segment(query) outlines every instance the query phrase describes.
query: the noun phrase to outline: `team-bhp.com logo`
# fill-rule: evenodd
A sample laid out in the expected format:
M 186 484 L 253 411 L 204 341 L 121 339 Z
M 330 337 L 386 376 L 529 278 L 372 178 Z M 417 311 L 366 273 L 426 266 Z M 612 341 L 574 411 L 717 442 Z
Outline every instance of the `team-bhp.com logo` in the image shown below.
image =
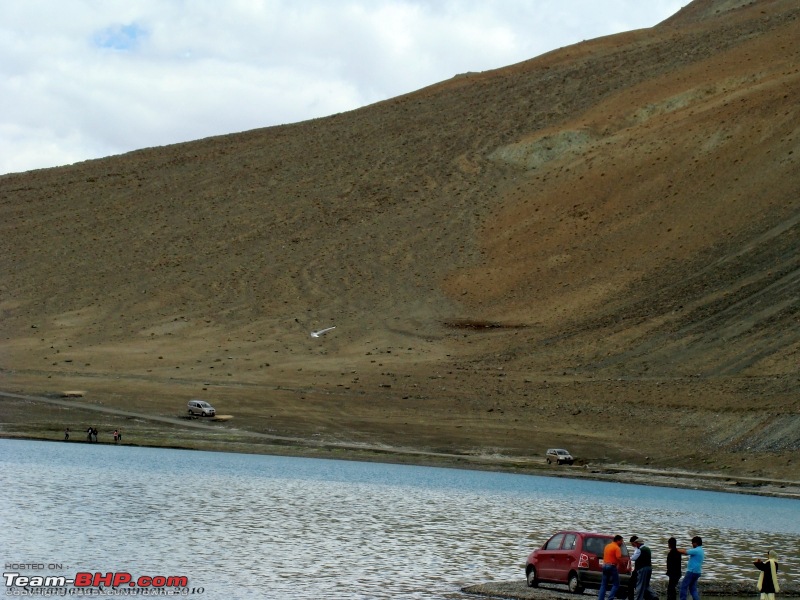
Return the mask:
M 4 572 L 3 576 L 9 595 L 178 595 L 202 594 L 205 588 L 189 588 L 187 576 L 141 576 L 134 578 L 129 572 L 112 572 L 104 573 L 77 572 L 74 577 L 54 576 L 24 575 L 18 572 Z

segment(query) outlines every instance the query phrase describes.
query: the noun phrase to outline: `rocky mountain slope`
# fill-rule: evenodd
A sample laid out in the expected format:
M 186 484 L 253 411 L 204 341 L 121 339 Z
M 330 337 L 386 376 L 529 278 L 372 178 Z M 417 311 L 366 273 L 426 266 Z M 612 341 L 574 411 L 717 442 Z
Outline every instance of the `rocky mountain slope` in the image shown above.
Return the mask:
M 77 387 L 101 402 L 175 415 L 190 397 L 206 397 L 253 430 L 466 452 L 540 455 L 547 446 L 567 446 L 583 461 L 613 461 L 797 478 L 800 470 L 792 455 L 800 448 L 800 251 L 800 6 L 792 0 L 696 0 L 657 27 L 583 42 L 503 69 L 462 75 L 407 95 L 332 117 L 140 151 L 68 166 L 0 177 L 0 341 L 0 383 L 6 390 L 50 391 Z M 329 325 L 337 328 L 318 339 L 308 333 Z

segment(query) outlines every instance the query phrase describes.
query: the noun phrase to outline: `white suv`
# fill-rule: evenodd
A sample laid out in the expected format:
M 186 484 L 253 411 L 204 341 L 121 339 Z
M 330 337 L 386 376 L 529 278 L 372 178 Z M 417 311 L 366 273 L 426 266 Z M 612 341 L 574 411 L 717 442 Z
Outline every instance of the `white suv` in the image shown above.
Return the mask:
M 207 402 L 200 400 L 190 400 L 188 403 L 188 413 L 191 415 L 208 416 L 213 417 L 216 413 L 215 408 Z
M 548 449 L 546 455 L 546 460 L 549 465 L 553 462 L 560 465 L 565 463 L 571 465 L 573 464 L 574 460 L 571 454 L 567 450 L 563 449 Z

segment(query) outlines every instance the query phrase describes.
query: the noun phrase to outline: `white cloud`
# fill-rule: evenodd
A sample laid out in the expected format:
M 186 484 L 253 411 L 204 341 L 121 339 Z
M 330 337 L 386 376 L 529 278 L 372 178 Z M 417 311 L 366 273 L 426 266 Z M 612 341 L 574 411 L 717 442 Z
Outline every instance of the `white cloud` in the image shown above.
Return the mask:
M 60 0 L 4 0 L 0 5 L 0 173 L 58 165 L 137 149 L 312 118 L 347 110 L 412 91 L 467 71 L 479 71 L 506 66 L 579 41 L 655 24 L 680 9 L 680 0 L 436 0 L 231 0 Z

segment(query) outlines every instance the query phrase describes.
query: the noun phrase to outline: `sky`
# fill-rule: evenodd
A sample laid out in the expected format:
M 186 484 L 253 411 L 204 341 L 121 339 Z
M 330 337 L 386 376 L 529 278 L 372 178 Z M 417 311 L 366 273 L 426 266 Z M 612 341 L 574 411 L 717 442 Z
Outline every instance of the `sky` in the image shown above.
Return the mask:
M 0 5 L 0 174 L 57 166 L 152 147 L 326 116 L 398 96 L 460 74 L 504 67 L 580 41 L 654 25 L 678 11 L 688 0 L 1 0 Z

